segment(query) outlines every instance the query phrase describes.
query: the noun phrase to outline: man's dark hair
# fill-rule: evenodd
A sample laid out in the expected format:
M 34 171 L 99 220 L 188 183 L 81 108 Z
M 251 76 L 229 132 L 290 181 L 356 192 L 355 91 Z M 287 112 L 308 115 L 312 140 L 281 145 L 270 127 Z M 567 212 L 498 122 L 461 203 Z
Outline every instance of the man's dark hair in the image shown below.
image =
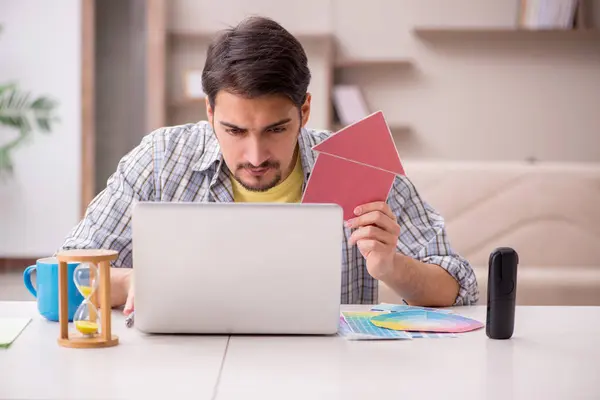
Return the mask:
M 304 102 L 311 77 L 305 52 L 298 40 L 278 23 L 268 18 L 254 16 L 244 20 L 236 26 L 225 30 L 210 44 L 202 77 L 203 90 L 207 94 L 211 107 L 215 108 L 215 98 L 218 92 L 222 90 L 249 98 L 255 98 L 263 95 L 280 94 L 287 96 L 299 108 Z

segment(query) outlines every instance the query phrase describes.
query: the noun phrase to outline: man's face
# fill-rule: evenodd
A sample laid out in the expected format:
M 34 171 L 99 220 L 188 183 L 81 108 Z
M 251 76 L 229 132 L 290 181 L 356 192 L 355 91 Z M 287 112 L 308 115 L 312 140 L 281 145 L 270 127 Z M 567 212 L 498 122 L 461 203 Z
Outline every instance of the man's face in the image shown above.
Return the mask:
M 295 165 L 298 134 L 308 119 L 310 108 L 310 94 L 301 109 L 302 117 L 293 102 L 285 96 L 273 95 L 250 99 L 220 90 L 215 99 L 214 111 L 207 100 L 206 104 L 208 116 L 220 145 L 224 160 L 238 182 L 248 190 L 257 191 L 265 191 L 277 185 L 289 175 Z

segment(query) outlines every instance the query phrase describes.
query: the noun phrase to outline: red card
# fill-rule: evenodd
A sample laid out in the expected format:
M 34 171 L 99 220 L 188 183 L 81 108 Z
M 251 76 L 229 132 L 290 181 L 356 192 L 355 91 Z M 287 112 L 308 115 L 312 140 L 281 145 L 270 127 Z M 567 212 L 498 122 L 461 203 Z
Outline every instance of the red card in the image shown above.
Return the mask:
M 331 203 L 340 205 L 344 211 L 344 221 L 355 217 L 354 210 L 359 205 L 376 201 L 385 201 L 395 178 L 395 174 L 370 167 L 325 154 L 319 154 L 310 177 L 302 202 L 307 203 Z
M 396 176 L 405 174 L 390 131 L 381 112 L 377 112 L 341 130 L 313 148 L 319 153 L 308 182 L 302 201 L 304 203 L 332 203 L 340 205 L 344 211 L 344 220 L 354 217 L 354 210 L 357 206 L 374 201 L 386 201 Z

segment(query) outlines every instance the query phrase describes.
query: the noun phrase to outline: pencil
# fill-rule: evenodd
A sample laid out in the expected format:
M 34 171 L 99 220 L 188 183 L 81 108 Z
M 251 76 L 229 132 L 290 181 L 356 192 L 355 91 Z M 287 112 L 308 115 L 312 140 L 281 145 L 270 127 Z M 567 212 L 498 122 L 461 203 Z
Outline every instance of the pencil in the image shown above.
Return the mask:
M 129 328 L 133 326 L 134 322 L 134 312 L 133 312 L 128 316 L 127 317 L 125 321 L 126 327 Z

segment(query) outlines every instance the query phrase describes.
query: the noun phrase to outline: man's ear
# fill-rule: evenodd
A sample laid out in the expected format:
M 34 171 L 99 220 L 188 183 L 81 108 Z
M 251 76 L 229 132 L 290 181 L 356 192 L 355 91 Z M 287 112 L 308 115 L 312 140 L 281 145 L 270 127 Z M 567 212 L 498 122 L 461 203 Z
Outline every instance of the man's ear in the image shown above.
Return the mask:
M 214 125 L 214 111 L 210 104 L 210 102 L 208 96 L 205 99 L 206 112 L 208 117 L 208 120 L 211 125 Z
M 311 94 L 307 92 L 306 98 L 304 103 L 301 107 L 301 114 L 302 116 L 301 127 L 304 127 L 307 123 L 309 119 L 310 113 L 311 98 Z

